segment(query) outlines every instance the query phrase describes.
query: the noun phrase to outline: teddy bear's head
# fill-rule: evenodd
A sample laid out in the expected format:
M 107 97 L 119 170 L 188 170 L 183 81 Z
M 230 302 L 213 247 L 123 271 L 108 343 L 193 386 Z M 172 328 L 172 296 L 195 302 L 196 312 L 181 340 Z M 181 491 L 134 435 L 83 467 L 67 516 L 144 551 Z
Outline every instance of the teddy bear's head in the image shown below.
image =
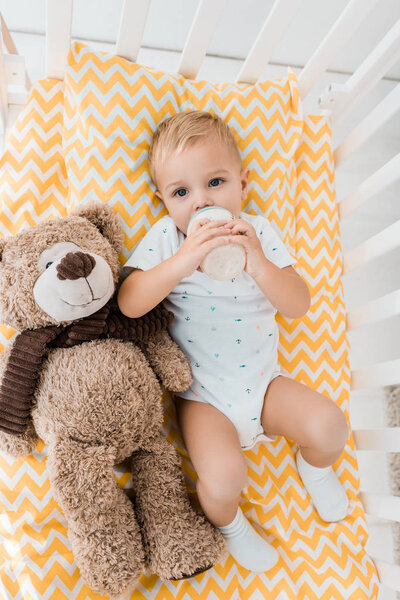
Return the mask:
M 92 203 L 81 206 L 65 218 L 45 221 L 32 228 L 24 230 L 12 237 L 0 239 L 0 321 L 19 331 L 57 324 L 67 324 L 94 313 L 107 303 L 113 294 L 118 280 L 119 272 L 118 256 L 123 240 L 123 231 L 120 222 L 110 207 L 99 203 Z

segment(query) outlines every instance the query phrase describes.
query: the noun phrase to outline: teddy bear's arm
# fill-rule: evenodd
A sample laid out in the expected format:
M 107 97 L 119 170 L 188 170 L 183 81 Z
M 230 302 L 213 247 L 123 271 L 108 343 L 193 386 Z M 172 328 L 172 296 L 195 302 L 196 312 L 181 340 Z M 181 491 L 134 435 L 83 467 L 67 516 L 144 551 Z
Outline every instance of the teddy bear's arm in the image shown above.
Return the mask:
M 159 377 L 164 386 L 169 390 L 173 392 L 178 392 L 185 391 L 189 387 L 193 380 L 190 362 L 181 349 L 171 338 L 167 330 L 165 329 L 150 335 L 146 341 L 141 341 L 138 345 L 145 355 L 153 370 Z

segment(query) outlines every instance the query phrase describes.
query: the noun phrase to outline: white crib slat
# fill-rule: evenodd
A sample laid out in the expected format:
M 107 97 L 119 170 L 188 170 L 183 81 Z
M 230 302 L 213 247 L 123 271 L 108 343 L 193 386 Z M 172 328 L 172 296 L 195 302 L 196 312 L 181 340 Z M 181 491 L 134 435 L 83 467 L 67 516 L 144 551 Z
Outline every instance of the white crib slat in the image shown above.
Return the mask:
M 353 130 L 340 144 L 334 151 L 334 160 L 337 167 L 351 154 L 387 122 L 400 108 L 400 84 L 398 84 L 367 116 L 363 121 L 356 126 Z
M 400 384 L 400 359 L 394 359 L 366 367 L 361 368 L 351 371 L 351 390 L 370 388 L 377 388 L 390 385 L 396 385 Z
M 222 11 L 225 5 L 227 0 L 200 0 L 197 10 L 194 17 L 182 52 L 178 63 L 177 72 L 188 78 L 195 79 L 207 50 L 210 41 Z
M 3 45 L 1 33 L 0 34 L 0 135 L 2 136 L 6 133 L 8 118 L 8 89 L 6 71 L 5 58 L 3 50 Z
M 343 261 L 343 273 L 345 274 L 395 249 L 400 246 L 400 219 L 378 233 L 344 254 Z
M 400 20 L 398 20 L 367 58 L 346 82 L 344 85 L 332 83 L 328 88 L 321 96 L 318 101 L 319 107 L 330 110 L 330 118 L 332 124 L 337 125 L 359 99 L 379 81 L 396 62 L 400 56 Z
M 236 79 L 237 82 L 245 82 L 252 83 L 256 82 L 269 62 L 270 56 L 275 48 L 281 40 L 285 31 L 296 13 L 301 0 L 276 0 L 243 65 L 242 66 Z
M 400 178 L 400 152 L 364 181 L 344 198 L 339 201 L 339 218 L 342 220 L 372 197 L 381 192 L 394 183 Z
M 364 451 L 366 450 L 371 451 L 400 452 L 400 427 L 393 428 L 365 429 L 353 430 L 354 439 L 357 450 Z
M 400 497 L 368 492 L 360 492 L 360 498 L 367 513 L 372 516 L 396 522 L 400 522 Z
M 347 312 L 346 315 L 347 331 L 349 331 L 396 316 L 400 314 L 400 290 L 396 290 L 360 306 Z
M 400 591 L 400 566 L 388 563 L 379 559 L 372 555 L 371 558 L 373 558 L 376 567 L 378 571 L 380 582 L 390 588 L 396 591 Z
M 150 0 L 124 0 L 115 50 L 117 55 L 124 57 L 135 62 L 138 54 L 143 36 L 147 15 L 150 4 Z
M 73 0 L 47 0 L 46 5 L 46 77 L 59 79 L 63 79 L 65 71 L 67 56 L 69 50 L 71 37 L 72 9 Z
M 361 22 L 379 0 L 350 0 L 346 7 L 341 14 L 302 70 L 298 78 L 299 91 L 302 99 L 306 97 L 320 77 L 326 70 L 331 62 L 346 42 L 360 25 Z

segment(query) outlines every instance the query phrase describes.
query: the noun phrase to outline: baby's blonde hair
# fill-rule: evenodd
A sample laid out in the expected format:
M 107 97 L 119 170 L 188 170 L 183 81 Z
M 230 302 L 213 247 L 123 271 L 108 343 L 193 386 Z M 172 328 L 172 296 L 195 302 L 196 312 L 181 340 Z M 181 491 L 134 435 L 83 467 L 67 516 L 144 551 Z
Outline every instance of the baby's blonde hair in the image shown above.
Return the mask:
M 228 146 L 234 153 L 241 166 L 241 156 L 233 133 L 229 126 L 218 116 L 204 111 L 199 111 L 193 110 L 179 113 L 168 118 L 161 122 L 154 134 L 151 141 L 148 153 L 148 160 L 150 172 L 153 181 L 157 186 L 156 174 L 158 166 L 162 164 L 171 153 L 179 153 L 186 148 L 191 146 L 198 142 L 200 138 L 214 133 L 220 141 Z

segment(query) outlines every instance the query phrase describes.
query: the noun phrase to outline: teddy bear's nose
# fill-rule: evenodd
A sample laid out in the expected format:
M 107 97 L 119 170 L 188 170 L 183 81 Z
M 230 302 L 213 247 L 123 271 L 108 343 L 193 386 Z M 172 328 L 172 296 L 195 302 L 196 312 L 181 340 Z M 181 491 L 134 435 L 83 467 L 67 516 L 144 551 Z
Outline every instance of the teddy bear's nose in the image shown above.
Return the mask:
M 75 280 L 89 275 L 93 269 L 96 263 L 95 259 L 90 254 L 86 254 L 83 252 L 79 251 L 77 252 L 73 252 L 67 253 L 60 263 L 56 266 L 57 276 L 60 280 Z

